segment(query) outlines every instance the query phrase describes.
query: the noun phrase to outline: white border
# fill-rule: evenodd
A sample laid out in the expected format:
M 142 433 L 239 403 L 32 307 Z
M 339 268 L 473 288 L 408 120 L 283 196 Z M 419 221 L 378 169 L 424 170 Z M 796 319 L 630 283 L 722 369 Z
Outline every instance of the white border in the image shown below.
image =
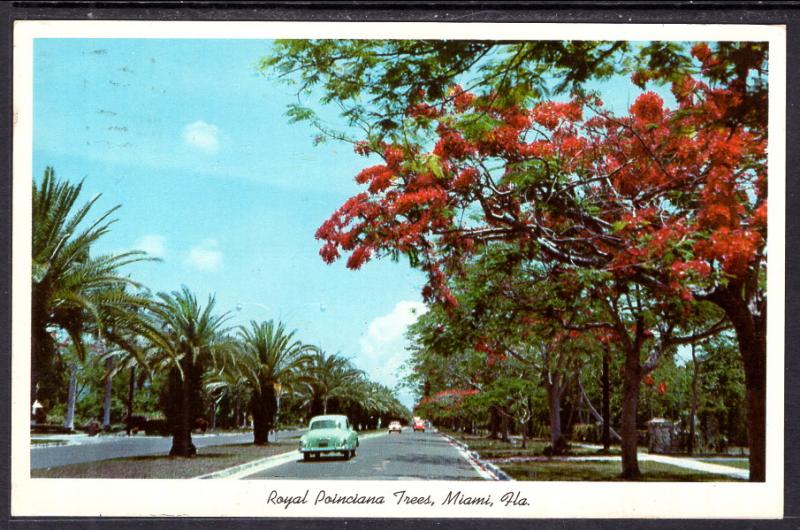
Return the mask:
M 783 461 L 785 198 L 785 132 L 786 44 L 785 26 L 721 25 L 414 23 L 103 21 L 16 21 L 14 27 L 14 98 L 12 286 L 14 297 L 12 301 L 12 515 L 109 516 L 192 516 L 464 517 L 468 518 L 505 517 L 554 518 L 565 517 L 774 518 L 783 515 Z M 30 456 L 28 427 L 30 324 L 32 125 L 32 64 L 33 38 L 165 38 L 246 39 L 297 38 L 467 39 L 594 40 L 761 40 L 770 42 L 769 105 L 769 218 L 767 420 L 767 483 L 638 483 L 498 482 L 282 481 L 278 482 L 240 481 L 105 480 L 29 479 Z M 493 495 L 495 507 L 394 506 L 392 492 L 402 489 L 438 500 L 455 488 L 467 495 Z M 321 489 L 342 494 L 384 495 L 388 502 L 383 506 L 312 506 L 313 496 Z M 271 488 L 279 488 L 284 495 L 301 495 L 309 488 L 310 504 L 289 509 L 264 502 Z M 520 491 L 531 505 L 502 507 L 499 498 L 506 491 Z

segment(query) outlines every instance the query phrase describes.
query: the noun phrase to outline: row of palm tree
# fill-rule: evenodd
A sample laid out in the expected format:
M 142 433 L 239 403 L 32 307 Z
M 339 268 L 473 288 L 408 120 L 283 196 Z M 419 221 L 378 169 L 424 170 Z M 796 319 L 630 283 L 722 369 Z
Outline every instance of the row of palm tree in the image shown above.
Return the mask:
M 224 399 L 245 401 L 253 422 L 254 444 L 265 444 L 275 423 L 280 396 L 288 396 L 310 415 L 338 410 L 366 418 L 390 414 L 400 418 L 409 414 L 388 389 L 372 382 L 342 355 L 328 355 L 319 348 L 302 342 L 280 322 L 250 322 L 249 326 L 227 327 L 230 314 L 216 312 L 214 295 L 202 305 L 189 288 L 153 295 L 142 285 L 121 273 L 123 266 L 152 258 L 139 251 L 93 256 L 91 246 L 111 228 L 115 206 L 92 221 L 87 217 L 98 196 L 78 207 L 82 183 L 75 185 L 56 179 L 54 171 L 48 167 L 40 184 L 33 186 L 33 233 L 31 399 L 49 407 L 57 395 L 58 375 L 64 370 L 52 330 L 64 330 L 82 361 L 86 357 L 87 343 L 98 338 L 108 347 L 99 360 L 109 363 L 107 377 L 136 366 L 150 375 L 167 374 L 164 412 L 173 434 L 171 455 L 190 456 L 197 452 L 190 437 L 195 418 L 205 416 L 208 400 L 214 405 Z

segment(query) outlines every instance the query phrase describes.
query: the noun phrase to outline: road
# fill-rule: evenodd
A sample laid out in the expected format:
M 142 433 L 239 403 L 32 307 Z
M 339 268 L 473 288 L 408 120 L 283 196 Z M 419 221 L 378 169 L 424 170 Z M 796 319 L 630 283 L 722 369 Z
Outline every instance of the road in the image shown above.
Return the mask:
M 133 437 L 121 436 L 82 437 L 81 443 L 72 443 L 66 445 L 43 447 L 32 446 L 30 451 L 31 457 L 31 469 L 37 469 L 123 457 L 138 456 L 158 454 L 168 454 L 172 441 L 171 437 L 144 436 L 138 435 Z M 253 441 L 253 433 L 243 433 L 239 434 L 218 434 L 192 435 L 193 442 L 197 448 L 217 445 L 246 443 Z M 280 439 L 289 438 L 300 435 L 304 430 L 282 431 L 279 434 Z M 59 437 L 63 439 L 68 437 Z
M 389 434 L 362 440 L 356 457 L 346 460 L 339 456 L 333 456 L 304 461 L 298 451 L 296 459 L 256 473 L 246 477 L 246 479 L 300 479 L 389 480 L 393 479 L 404 480 L 479 480 L 483 479 L 467 460 L 445 438 L 434 432 L 413 432 L 407 428 L 400 434 Z

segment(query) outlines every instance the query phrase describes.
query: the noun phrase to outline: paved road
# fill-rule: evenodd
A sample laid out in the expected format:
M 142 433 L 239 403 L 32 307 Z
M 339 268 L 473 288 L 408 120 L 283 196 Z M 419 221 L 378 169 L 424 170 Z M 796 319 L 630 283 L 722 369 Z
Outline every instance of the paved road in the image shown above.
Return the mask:
M 171 437 L 139 436 L 130 437 L 124 436 L 116 436 L 87 438 L 81 443 L 60 446 L 40 447 L 32 446 L 30 451 L 31 457 L 31 469 L 37 469 L 123 457 L 159 454 L 168 454 L 172 441 Z M 253 442 L 253 433 L 243 433 L 241 434 L 218 434 L 192 435 L 193 442 L 197 448 L 218 445 L 245 443 Z M 281 431 L 278 437 L 282 439 L 298 436 L 303 431 Z
M 325 457 L 304 462 L 298 451 L 296 460 L 250 475 L 246 479 L 328 479 L 363 480 L 370 479 L 385 480 L 389 479 L 410 480 L 420 479 L 433 480 L 482 480 L 482 478 L 466 459 L 441 436 L 433 432 L 415 433 L 405 428 L 401 434 L 391 434 L 362 440 L 358 449 L 357 456 L 350 460 L 346 460 L 339 456 Z

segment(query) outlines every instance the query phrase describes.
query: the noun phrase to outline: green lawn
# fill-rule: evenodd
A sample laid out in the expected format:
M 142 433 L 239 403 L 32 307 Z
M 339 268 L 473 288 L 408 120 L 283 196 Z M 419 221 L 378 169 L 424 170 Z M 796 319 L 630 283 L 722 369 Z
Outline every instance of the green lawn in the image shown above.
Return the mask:
M 252 444 L 242 444 L 224 445 L 198 448 L 198 454 L 192 458 L 173 457 L 158 455 L 122 458 L 42 469 L 31 470 L 31 478 L 131 478 L 136 479 L 149 478 L 166 479 L 189 478 L 224 469 L 258 459 L 296 449 L 296 438 L 294 442 L 282 441 L 278 444 L 270 444 L 266 446 L 256 446 Z
M 552 461 L 554 462 L 534 462 L 502 464 L 499 466 L 516 480 L 537 481 L 620 481 L 621 466 L 619 462 Z M 654 462 L 639 461 L 639 466 L 642 473 L 642 481 L 734 481 L 737 480 L 726 476 L 698 472 L 675 466 Z
M 504 442 L 500 440 L 489 439 L 480 435 L 471 435 L 450 431 L 444 431 L 449 435 L 469 446 L 471 450 L 478 452 L 482 458 L 493 459 L 520 456 L 542 456 L 546 447 L 550 445 L 549 440 L 540 438 L 528 439 L 524 450 L 519 439 L 512 442 Z M 580 447 L 573 443 L 570 450 L 566 455 L 620 455 L 619 447 L 612 446 L 609 451 L 605 452 L 601 449 Z

